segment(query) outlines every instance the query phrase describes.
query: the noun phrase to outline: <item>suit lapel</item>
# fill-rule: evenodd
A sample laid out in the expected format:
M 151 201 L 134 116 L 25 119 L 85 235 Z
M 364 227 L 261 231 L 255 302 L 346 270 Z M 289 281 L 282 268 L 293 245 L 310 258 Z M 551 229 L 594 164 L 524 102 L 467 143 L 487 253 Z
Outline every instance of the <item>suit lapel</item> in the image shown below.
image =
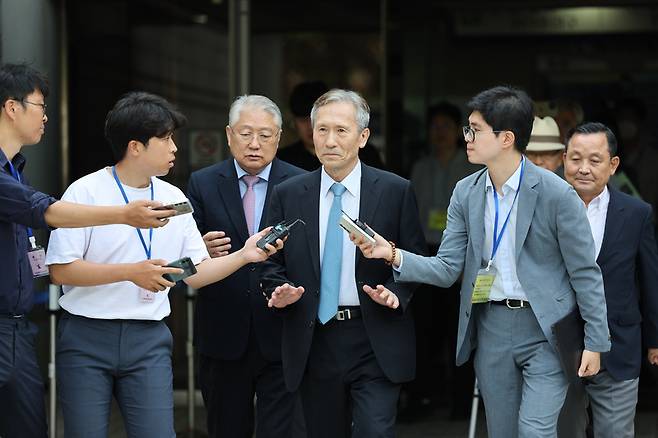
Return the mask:
M 305 178 L 299 200 L 303 199 L 308 201 L 299 204 L 300 218 L 307 224 L 304 227 L 307 238 L 308 245 L 312 263 L 318 282 L 320 277 L 319 246 L 319 214 L 320 176 L 321 168 L 311 173 L 308 178 Z M 289 216 L 288 220 L 295 219 Z
M 238 233 L 238 237 L 242 240 L 242 244 L 249 238 L 246 221 L 242 207 L 241 209 L 242 204 L 237 177 L 233 159 L 230 159 L 225 161 L 219 172 L 219 178 L 218 191 L 224 203 L 225 210 Z M 235 248 L 236 241 L 232 244 Z
M 372 168 L 362 163 L 362 172 L 360 186 L 359 220 L 367 224 L 372 224 L 375 217 L 375 213 L 381 196 L 381 189 L 378 187 L 377 182 L 379 178 Z M 361 251 L 357 250 L 355 246 L 356 255 L 355 262 L 355 268 L 357 267 L 363 258 Z M 348 238 L 346 234 L 343 238 Z
M 478 257 L 482 254 L 485 236 L 484 223 L 484 214 L 486 206 L 486 168 L 478 177 L 470 188 L 468 196 L 468 210 L 469 232 L 471 243 L 473 247 L 474 254 Z
M 603 239 L 600 251 L 597 259 L 597 263 L 603 261 L 608 251 L 608 248 L 615 243 L 616 237 L 622 235 L 622 230 L 625 220 L 624 213 L 624 207 L 620 203 L 617 193 L 613 190 L 609 189 L 610 197 L 607 212 Z
M 516 231 L 515 254 L 517 261 L 520 254 L 531 224 L 537 200 L 538 194 L 534 187 L 538 184 L 539 180 L 535 166 L 527 159 L 523 159 L 525 160 L 523 176 L 519 189 L 516 224 Z

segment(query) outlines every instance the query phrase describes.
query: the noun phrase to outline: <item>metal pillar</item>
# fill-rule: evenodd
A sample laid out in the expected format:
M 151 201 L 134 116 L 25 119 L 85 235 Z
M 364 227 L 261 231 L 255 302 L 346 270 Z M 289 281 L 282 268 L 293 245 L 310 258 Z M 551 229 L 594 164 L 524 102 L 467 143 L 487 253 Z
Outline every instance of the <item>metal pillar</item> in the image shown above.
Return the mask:
M 250 87 L 250 23 L 251 5 L 250 0 L 229 0 L 229 7 L 228 31 L 229 41 L 229 95 L 231 100 L 238 95 L 249 93 Z
M 48 304 L 50 331 L 50 360 L 48 366 L 49 390 L 49 437 L 56 438 L 57 434 L 57 415 L 56 394 L 57 390 L 56 385 L 56 336 L 57 314 L 59 307 L 60 287 L 52 284 L 49 287 L 49 299 Z

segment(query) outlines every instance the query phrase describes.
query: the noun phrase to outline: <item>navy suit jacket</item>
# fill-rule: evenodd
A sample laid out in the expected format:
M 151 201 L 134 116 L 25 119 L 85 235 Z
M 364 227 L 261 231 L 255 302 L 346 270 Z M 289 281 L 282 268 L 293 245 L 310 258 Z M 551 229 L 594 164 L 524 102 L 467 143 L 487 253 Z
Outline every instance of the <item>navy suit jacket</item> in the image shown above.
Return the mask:
M 639 376 L 645 348 L 658 348 L 658 256 L 652 221 L 652 210 L 649 204 L 616 190 L 609 188 L 610 196 L 602 245 L 597 261 L 602 271 L 612 344 L 610 352 L 602 354 L 602 365 L 615 380 L 633 379 Z
M 320 299 L 319 207 L 321 168 L 308 174 L 296 177 L 275 187 L 268 213 L 268 224 L 300 218 L 306 223 L 305 227 L 297 227 L 292 231 L 285 244 L 284 249 L 264 262 L 262 285 L 268 295 L 276 287 L 286 282 L 305 287 L 305 291 L 299 300 L 279 311 L 283 317 L 282 352 L 284 375 L 288 389 L 292 391 L 297 389 L 302 380 L 310 352 Z M 394 283 L 392 269 L 381 260 L 366 259 L 356 247 L 355 272 L 358 295 L 364 323 L 373 351 L 382 370 L 392 382 L 403 382 L 413 379 L 415 372 L 415 336 L 412 315 L 406 311 L 416 285 Z M 391 173 L 362 164 L 361 188 L 359 218 L 402 248 L 421 253 L 426 251 L 424 238 L 419 218 L 415 196 L 409 181 Z M 376 303 L 362 289 L 363 283 L 374 287 L 380 283 L 399 296 L 400 308 L 394 310 Z
M 194 343 L 200 353 L 218 359 L 233 360 L 242 356 L 247 349 L 250 331 L 253 327 L 261 351 L 265 358 L 272 361 L 281 360 L 281 321 L 268 307 L 259 287 L 260 264 L 249 264 L 223 280 L 199 289 L 195 312 Z M 232 158 L 192 173 L 188 187 L 188 197 L 195 210 L 193 214 L 202 235 L 210 231 L 224 231 L 231 240 L 231 252 L 242 248 L 249 236 L 241 199 L 238 180 L 233 158 Z M 272 163 L 264 209 L 259 229 L 263 228 L 272 190 L 275 185 L 293 176 L 306 172 L 276 158 Z

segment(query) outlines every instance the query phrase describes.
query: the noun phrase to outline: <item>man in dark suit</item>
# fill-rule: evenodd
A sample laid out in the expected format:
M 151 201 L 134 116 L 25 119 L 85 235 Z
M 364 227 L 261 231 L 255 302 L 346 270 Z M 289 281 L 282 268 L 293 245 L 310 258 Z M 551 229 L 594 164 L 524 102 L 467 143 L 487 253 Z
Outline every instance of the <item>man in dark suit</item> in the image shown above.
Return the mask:
M 409 182 L 392 174 L 361 164 L 358 153 L 368 140 L 369 108 L 364 99 L 355 92 L 333 89 L 318 98 L 311 111 L 314 145 L 323 167 L 311 173 L 293 178 L 274 188 L 267 223 L 301 218 L 305 223 L 304 229 L 293 230 L 286 243 L 284 254 L 263 268 L 262 288 L 270 297 L 269 305 L 278 308 L 283 317 L 282 357 L 286 384 L 291 391 L 301 386 L 302 401 L 309 437 L 393 437 L 400 383 L 413 379 L 415 370 L 415 347 L 413 318 L 407 310 L 415 285 L 394 283 L 391 269 L 384 262 L 368 260 L 356 254 L 356 249 L 338 223 L 341 209 L 352 218 L 358 218 L 374 227 L 386 229 L 389 236 L 406 248 L 423 251 L 424 243 L 415 197 Z
M 296 395 L 287 391 L 284 385 L 281 362 L 281 321 L 268 307 L 258 285 L 260 267 L 252 263 L 221 281 L 200 289 L 196 307 L 195 345 L 200 353 L 200 384 L 208 414 L 208 430 L 211 437 L 252 438 L 254 426 L 253 399 L 256 394 L 257 437 L 291 437 L 291 423 Z M 275 158 L 281 131 L 282 117 L 276 104 L 263 95 L 240 96 L 231 106 L 226 134 L 232 158 L 193 173 L 189 182 L 188 195 L 194 209 L 194 217 L 212 257 L 220 257 L 242 247 L 249 236 L 264 227 L 264 216 L 273 186 L 304 171 Z
M 592 405 L 594 437 L 622 438 L 634 436 L 634 420 L 638 391 L 638 383 L 644 348 L 648 348 L 648 361 L 654 365 L 658 364 L 658 258 L 652 222 L 652 210 L 649 204 L 607 186 L 609 179 L 616 171 L 620 161 L 617 155 L 617 141 L 611 130 L 601 123 L 586 123 L 575 128 L 571 134 L 564 154 L 566 180 L 572 185 L 585 204 L 596 248 L 597 262 L 602 270 L 612 344 L 610 352 L 602 355 L 601 372 L 583 381 L 584 385 L 571 386 L 559 420 L 559 436 L 566 438 L 577 438 L 585 436 L 587 398 Z

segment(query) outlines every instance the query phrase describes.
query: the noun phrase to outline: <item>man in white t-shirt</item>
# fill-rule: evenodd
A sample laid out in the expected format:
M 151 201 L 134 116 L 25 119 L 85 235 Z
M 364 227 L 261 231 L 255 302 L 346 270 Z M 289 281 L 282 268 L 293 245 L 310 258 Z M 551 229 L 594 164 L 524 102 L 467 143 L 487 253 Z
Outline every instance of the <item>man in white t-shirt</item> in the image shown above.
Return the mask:
M 57 362 L 58 392 L 64 418 L 65 436 L 70 437 L 107 437 L 112 395 L 116 397 L 123 416 L 128 437 L 174 437 L 171 352 L 172 340 L 170 331 L 162 320 L 171 313 L 167 292 L 175 283 L 163 279 L 163 274 L 180 274 L 183 270 L 164 266 L 183 257 L 189 257 L 198 269 L 196 274 L 184 280 L 194 288 L 218 281 L 248 263 L 262 261 L 268 256 L 254 244 L 267 232 L 257 233 L 246 242 L 244 248 L 225 257 L 212 260 L 190 214 L 171 218 L 168 227 L 155 229 L 138 229 L 123 225 L 60 230 L 52 232 L 47 259 L 53 281 L 64 286 L 60 304 L 65 311 L 58 328 Z M 185 117 L 163 98 L 143 92 L 125 94 L 108 114 L 104 132 L 117 160 L 116 166 L 101 169 L 74 182 L 65 193 L 62 199 L 100 205 L 120 205 L 138 199 L 152 199 L 168 204 L 187 200 L 181 190 L 156 177 L 166 175 L 173 166 L 177 148 L 172 138 L 174 131 L 185 123 Z M 268 246 L 270 254 L 283 244 L 278 241 L 277 247 Z

